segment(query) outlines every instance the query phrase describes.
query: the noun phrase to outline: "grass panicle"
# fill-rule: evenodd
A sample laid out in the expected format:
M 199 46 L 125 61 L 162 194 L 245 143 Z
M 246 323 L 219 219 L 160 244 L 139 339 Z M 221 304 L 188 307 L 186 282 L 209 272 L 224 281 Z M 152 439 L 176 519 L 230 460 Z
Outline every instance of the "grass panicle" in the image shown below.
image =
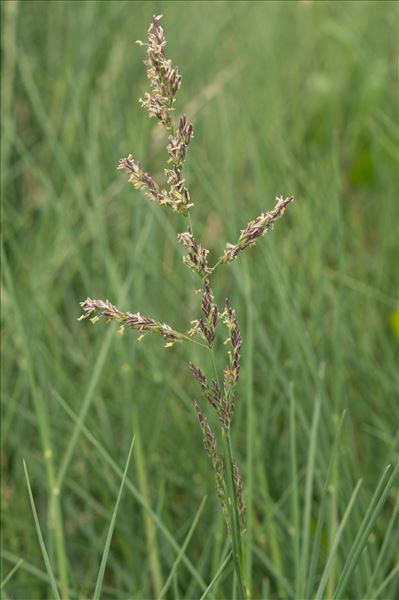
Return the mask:
M 1 496 L 2 500 L 1 596 L 4 600 L 34 598 L 92 598 L 101 568 L 101 599 L 123 600 L 200 598 L 230 600 L 244 594 L 250 599 L 317 598 L 392 600 L 398 598 L 397 535 L 399 520 L 397 406 L 398 305 L 397 166 L 397 4 L 390 2 L 231 2 L 228 7 L 222 2 L 147 2 L 19 2 L 2 2 L 1 126 L 2 258 Z M 115 521 L 115 508 L 133 433 L 136 438 Z M 80 324 L 78 301 L 89 296 L 96 307 Z M 300 203 L 288 203 L 282 219 L 280 195 L 300 197 Z M 202 431 L 194 402 L 211 429 Z M 30 496 L 22 459 L 29 469 Z M 243 591 L 234 570 L 242 572 Z
M 193 337 L 200 335 L 211 352 L 214 366 L 214 348 L 220 316 L 228 330 L 229 356 L 228 364 L 223 373 L 223 390 L 219 384 L 219 378 L 215 365 L 215 376 L 210 385 L 201 369 L 190 362 L 191 371 L 199 382 L 202 393 L 209 404 L 216 410 L 220 424 L 220 435 L 223 441 L 223 455 L 218 454 L 216 436 L 196 401 L 195 409 L 203 436 L 205 449 L 211 460 L 215 475 L 217 496 L 231 536 L 236 578 L 239 598 L 246 598 L 247 594 L 244 579 L 243 537 L 245 528 L 245 505 L 242 478 L 237 461 L 233 455 L 230 429 L 237 401 L 236 392 L 240 371 L 240 358 L 242 341 L 239 323 L 228 299 L 221 314 L 211 286 L 211 278 L 220 262 L 233 262 L 240 252 L 255 244 L 257 238 L 264 235 L 281 216 L 294 197 L 284 198 L 278 198 L 274 210 L 261 215 L 246 226 L 235 246 L 229 244 L 225 254 L 212 269 L 208 265 L 209 251 L 193 237 L 191 216 L 188 221 L 189 230 L 178 235 L 178 241 L 189 251 L 183 260 L 185 265 L 201 278 L 202 292 L 201 306 L 203 317 L 193 320 L 189 335 Z M 193 205 L 182 172 L 187 149 L 193 135 L 193 128 L 184 115 L 180 117 L 177 128 L 174 120 L 173 107 L 176 93 L 180 87 L 181 77 L 165 53 L 166 39 L 160 23 L 161 16 L 154 16 L 148 32 L 147 58 L 145 62 L 151 90 L 140 101 L 141 106 L 147 110 L 150 117 L 156 117 L 169 133 L 167 147 L 170 167 L 164 171 L 170 189 L 161 189 L 152 176 L 143 171 L 139 163 L 130 155 L 120 160 L 118 168 L 129 173 L 129 180 L 136 189 L 143 189 L 148 197 L 162 205 L 168 205 L 176 212 L 180 212 L 187 216 Z M 147 332 L 158 333 L 167 341 L 165 345 L 170 346 L 176 341 L 184 341 L 185 337 L 169 326 L 137 313 L 122 312 L 108 301 L 87 299 L 81 303 L 84 312 L 81 318 L 89 317 L 93 323 L 102 318 L 120 323 L 119 331 L 123 333 L 125 326 L 142 332 L 141 338 Z

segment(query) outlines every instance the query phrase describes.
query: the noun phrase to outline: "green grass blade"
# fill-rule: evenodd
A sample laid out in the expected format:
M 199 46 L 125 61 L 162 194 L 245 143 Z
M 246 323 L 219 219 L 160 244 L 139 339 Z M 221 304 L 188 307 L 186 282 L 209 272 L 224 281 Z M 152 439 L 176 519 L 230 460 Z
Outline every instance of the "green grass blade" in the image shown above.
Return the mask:
M 22 561 L 20 566 L 21 570 L 31 575 L 40 580 L 45 582 L 50 583 L 50 579 L 46 572 L 33 565 L 24 559 L 17 556 L 3 547 L 1 550 L 1 558 L 15 565 Z M 57 583 L 59 584 L 59 580 Z
M 145 510 L 143 515 L 147 545 L 146 553 L 148 556 L 151 574 L 152 586 L 153 593 L 157 598 L 161 598 L 162 580 L 162 572 L 159 559 L 159 552 L 155 527 L 153 521 L 148 513 Z M 133 419 L 133 427 L 136 431 L 136 437 L 134 457 L 137 477 L 137 487 L 148 505 L 151 505 L 150 487 L 148 481 L 145 452 L 142 443 L 139 417 L 137 407 L 135 404 L 132 411 Z
M 383 564 L 383 559 L 385 558 L 385 554 L 389 546 L 389 544 L 392 540 L 392 535 L 391 535 L 395 525 L 397 526 L 397 520 L 399 512 L 399 494 L 397 494 L 394 508 L 392 512 L 392 515 L 385 532 L 384 536 L 384 540 L 382 545 L 372 574 L 369 582 L 367 590 L 365 595 L 367 598 L 373 596 L 372 592 L 374 583 L 379 574 L 381 576 L 381 568 Z M 395 540 L 392 541 L 395 543 Z
M 333 599 L 338 600 L 343 594 L 349 582 L 351 576 L 359 560 L 361 554 L 367 542 L 370 533 L 379 514 L 385 503 L 388 494 L 398 470 L 398 466 L 396 467 L 386 483 L 385 482 L 387 476 L 392 467 L 388 464 L 381 478 L 367 510 L 357 535 L 353 543 L 345 562 L 345 566 L 336 587 Z
M 308 571 L 308 560 L 310 541 L 310 528 L 312 501 L 316 457 L 318 428 L 320 413 L 320 400 L 316 398 L 313 415 L 311 430 L 307 464 L 305 488 L 305 499 L 302 530 L 302 537 L 301 554 L 299 578 L 298 592 L 297 596 L 303 599 L 306 580 L 306 575 Z
M 12 272 L 2 244 L 2 251 L 1 255 L 3 270 L 8 287 L 13 297 L 14 324 L 22 341 L 21 346 L 26 362 L 29 385 L 35 411 L 46 467 L 49 502 L 48 513 L 54 532 L 58 572 L 60 577 L 60 587 L 63 595 L 67 597 L 69 588 L 68 577 L 68 561 L 66 553 L 63 520 L 60 499 L 60 491 L 57 487 L 54 460 L 54 454 L 51 437 L 49 422 L 42 391 L 37 381 L 36 364 L 30 348 L 32 347 L 27 338 L 26 325 L 23 319 L 23 311 L 19 305 Z
M 337 531 L 333 542 L 330 551 L 318 588 L 315 595 L 315 600 L 324 600 L 324 593 L 333 564 L 346 523 L 349 517 L 354 503 L 363 480 L 359 480 L 352 494 L 347 507 Z
M 194 532 L 203 510 L 207 497 L 204 497 L 202 500 L 197 512 L 186 537 L 176 558 L 173 565 L 169 575 L 160 593 L 159 597 L 163 598 L 172 582 L 173 578 L 184 555 L 188 545 Z
M 85 420 L 89 409 L 93 400 L 96 389 L 109 352 L 114 332 L 111 327 L 105 334 L 98 354 L 96 358 L 91 376 L 83 400 L 79 413 L 79 417 L 68 443 L 68 445 L 63 457 L 57 478 L 57 486 L 60 490 L 77 444 L 83 424 Z M 118 295 L 118 303 L 124 299 L 130 282 L 130 276 L 125 281 Z
M 275 504 L 270 495 L 269 488 L 269 483 L 267 474 L 261 461 L 258 461 L 257 468 L 257 492 L 261 493 L 263 500 L 262 504 L 265 516 L 266 516 L 265 529 L 266 538 L 269 542 L 270 546 L 270 559 L 273 566 L 273 572 L 277 575 L 276 580 L 278 587 L 279 594 L 282 595 L 283 591 L 280 578 L 284 570 L 280 545 L 278 527 L 276 521 L 276 515 Z M 255 530 L 255 534 L 259 539 L 259 535 L 263 535 L 262 531 Z M 256 547 L 254 543 L 254 552 Z
M 328 488 L 331 475 L 335 462 L 341 439 L 341 434 L 346 413 L 346 409 L 342 414 L 337 427 L 334 443 L 323 487 L 321 493 L 321 497 L 316 529 L 312 546 L 312 552 L 305 594 L 305 598 L 310 598 L 314 583 L 319 555 L 322 532 L 328 495 Z
M 82 426 L 84 422 L 94 396 L 95 390 L 104 366 L 114 333 L 111 328 L 105 333 L 100 350 L 95 361 L 91 377 L 79 413 L 79 420 L 77 421 L 61 463 L 57 478 L 57 485 L 60 490 L 70 463 L 78 441 Z
M 294 570 L 295 588 L 297 594 L 300 575 L 300 526 L 299 505 L 298 482 L 297 452 L 296 443 L 295 401 L 294 398 L 293 386 L 291 384 L 290 389 L 290 407 L 289 418 L 290 440 L 291 483 L 292 487 L 291 502 L 291 515 L 293 531 L 292 537 L 294 561 Z
M 128 455 L 122 479 L 117 498 L 112 516 L 107 535 L 102 558 L 94 592 L 93 597 L 94 600 L 99 600 L 106 567 L 112 538 L 120 502 L 125 484 L 134 444 L 134 436 L 133 436 Z
M 289 582 L 281 573 L 276 570 L 274 565 L 272 561 L 268 558 L 266 554 L 261 551 L 257 546 L 254 546 L 254 551 L 255 555 L 259 558 L 264 565 L 267 570 L 272 576 L 276 581 L 288 598 L 295 598 L 297 597 Z
M 149 514 L 158 528 L 174 550 L 178 554 L 181 548 L 173 536 L 166 527 L 158 516 L 146 502 L 142 495 L 138 491 L 135 485 L 126 477 L 126 486 L 134 497 Z M 83 423 L 82 425 L 81 432 L 85 437 L 96 449 L 113 471 L 122 477 L 122 472 L 116 463 L 105 449 L 91 433 Z M 185 554 L 182 561 L 200 586 L 202 590 L 206 590 L 206 585 L 201 575 Z M 54 396 L 75 423 L 80 419 L 58 393 L 54 391 Z
M 0 585 L 0 590 L 2 590 L 7 583 L 8 583 L 15 573 L 20 567 L 23 563 L 25 561 L 21 558 L 15 566 L 14 564 L 14 566 L 8 574 L 2 581 Z
M 35 506 L 26 465 L 25 460 L 23 460 L 23 465 L 29 496 L 31 506 L 34 518 L 37 533 L 42 554 L 48 575 L 50 579 L 50 583 L 54 596 L 57 600 L 61 600 L 49 558 L 44 542 Z
M 205 600 L 207 597 L 209 593 L 219 578 L 230 561 L 232 557 L 232 552 L 230 551 L 228 555 L 225 559 L 213 578 L 206 589 L 205 590 L 200 599 L 201 600 Z
M 372 597 L 377 600 L 381 593 L 385 590 L 386 586 L 390 583 L 399 570 L 399 564 L 396 564 L 395 566 L 389 574 L 384 580 L 376 591 L 374 596 Z M 382 600 L 386 600 L 387 596 L 384 596 Z

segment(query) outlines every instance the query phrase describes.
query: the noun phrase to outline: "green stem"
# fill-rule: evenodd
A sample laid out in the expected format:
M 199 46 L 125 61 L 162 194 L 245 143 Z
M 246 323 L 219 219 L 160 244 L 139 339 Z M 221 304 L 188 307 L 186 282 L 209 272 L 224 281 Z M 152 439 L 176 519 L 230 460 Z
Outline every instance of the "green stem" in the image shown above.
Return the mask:
M 234 478 L 233 456 L 231 439 L 229 429 L 221 427 L 222 438 L 223 442 L 224 458 L 226 477 L 227 483 L 228 505 L 230 524 L 230 533 L 232 541 L 233 559 L 237 579 L 239 600 L 246 600 L 246 594 L 243 575 L 243 551 L 241 535 L 241 531 L 239 513 L 237 505 L 237 493 Z M 213 346 L 209 346 L 212 362 L 216 380 L 219 385 L 219 380 L 216 365 Z
M 189 225 L 189 229 L 192 235 L 193 235 L 193 229 L 191 217 L 190 213 L 188 211 L 187 216 Z
M 182 338 L 186 341 L 188 341 L 198 345 L 205 348 L 208 348 L 208 346 L 192 338 L 191 337 L 176 331 L 173 332 L 176 333 Z
M 222 428 L 222 434 L 224 453 L 225 468 L 226 472 L 228 495 L 229 494 L 228 502 L 230 517 L 230 533 L 232 540 L 233 559 L 237 578 L 238 588 L 238 594 L 239 600 L 246 600 L 246 593 L 243 578 L 243 554 L 239 516 L 237 504 L 237 495 L 233 472 L 233 457 L 230 433 L 228 429 Z
M 238 588 L 239 600 L 246 600 L 246 595 L 243 574 L 243 551 L 241 535 L 241 531 L 239 513 L 237 505 L 237 493 L 234 478 L 233 456 L 231 439 L 229 430 L 221 426 L 222 439 L 223 441 L 224 459 L 227 485 L 228 505 L 230 524 L 230 533 L 232 541 L 233 559 L 237 578 Z M 209 347 L 216 380 L 219 385 L 219 380 L 216 365 L 213 346 Z
M 214 272 L 220 264 L 224 264 L 225 263 L 224 259 L 224 255 L 222 256 L 221 256 L 212 268 L 212 272 Z

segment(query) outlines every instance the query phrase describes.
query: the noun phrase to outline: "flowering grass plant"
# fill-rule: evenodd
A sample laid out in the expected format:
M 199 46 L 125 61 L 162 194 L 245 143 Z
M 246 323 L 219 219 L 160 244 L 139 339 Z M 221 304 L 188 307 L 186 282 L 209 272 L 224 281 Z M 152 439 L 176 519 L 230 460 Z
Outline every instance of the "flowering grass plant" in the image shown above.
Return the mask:
M 3 202 L 1 306 L 2 310 L 1 417 L 1 597 L 7 600 L 52 598 L 110 600 L 236 600 L 241 594 L 252 600 L 393 600 L 399 597 L 397 534 L 399 528 L 397 394 L 398 322 L 397 211 L 397 4 L 390 2 L 229 2 L 116 2 L 22 2 L 2 2 L 2 103 L 1 186 Z M 160 12 L 143 47 L 132 46 Z M 272 198 L 281 193 L 299 198 L 292 205 Z M 160 28 L 165 22 L 168 45 Z M 143 109 L 133 96 L 142 95 Z
M 212 357 L 213 373 L 207 376 L 200 367 L 190 362 L 189 366 L 200 387 L 204 399 L 217 414 L 220 430 L 218 436 L 212 429 L 204 410 L 196 400 L 194 406 L 203 437 L 204 447 L 210 459 L 215 475 L 217 495 L 231 539 L 232 552 L 240 599 L 246 598 L 247 594 L 244 579 L 244 562 L 243 539 L 245 532 L 245 504 L 242 479 L 238 463 L 233 453 L 230 431 L 237 400 L 237 385 L 240 373 L 240 360 L 242 340 L 239 323 L 235 312 L 227 298 L 221 311 L 215 298 L 212 287 L 212 281 L 218 266 L 234 261 L 241 252 L 255 244 L 258 238 L 268 232 L 294 198 L 277 197 L 274 209 L 264 213 L 248 223 L 242 230 L 236 243 L 227 243 L 225 251 L 213 266 L 208 262 L 209 251 L 195 239 L 190 212 L 194 206 L 183 173 L 183 169 L 189 145 L 193 137 L 193 127 L 183 113 L 176 124 L 174 107 L 176 94 L 181 84 L 181 77 L 178 70 L 166 56 L 166 39 L 160 21 L 162 16 L 154 16 L 148 31 L 148 43 L 138 42 L 142 46 L 147 46 L 147 75 L 151 89 L 140 101 L 141 106 L 167 130 L 168 136 L 167 150 L 168 156 L 168 167 L 164 170 L 167 186 L 161 187 L 153 177 L 144 171 L 140 163 L 130 154 L 119 161 L 118 168 L 129 175 L 128 181 L 137 189 L 142 190 L 153 201 L 187 217 L 187 230 L 178 235 L 178 241 L 185 247 L 187 254 L 183 259 L 187 267 L 197 274 L 201 280 L 201 316 L 192 320 L 190 329 L 186 332 L 176 331 L 174 327 L 138 313 L 124 312 L 108 301 L 88 298 L 81 303 L 83 310 L 81 319 L 90 318 L 93 324 L 102 318 L 109 322 L 120 323 L 119 333 L 123 333 L 126 327 L 138 331 L 141 339 L 148 333 L 161 335 L 167 349 L 177 342 L 191 342 L 199 344 L 208 349 Z M 222 375 L 217 372 L 214 354 L 215 339 L 220 325 L 227 330 L 227 363 Z M 222 447 L 222 452 L 218 451 L 218 440 Z

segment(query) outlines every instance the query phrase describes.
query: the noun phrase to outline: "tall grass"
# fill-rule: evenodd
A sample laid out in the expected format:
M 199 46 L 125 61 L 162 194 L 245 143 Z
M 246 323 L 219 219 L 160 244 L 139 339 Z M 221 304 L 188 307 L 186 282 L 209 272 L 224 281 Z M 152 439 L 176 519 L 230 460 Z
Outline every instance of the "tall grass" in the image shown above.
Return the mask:
M 2 4 L 3 29 L 2 116 L 3 279 L 2 448 L 2 593 L 5 598 L 48 598 L 55 583 L 62 597 L 92 597 L 103 558 L 102 598 L 231 598 L 232 563 L 192 411 L 196 386 L 180 367 L 184 352 L 160 353 L 150 337 L 141 345 L 110 330 L 103 338 L 78 325 L 77 301 L 86 294 L 111 297 L 120 305 L 145 306 L 150 314 L 183 326 L 196 298 L 180 281 L 187 275 L 173 242 L 182 225 L 135 195 L 114 169 L 115 162 L 133 147 L 155 174 L 163 166 L 162 142 L 135 102 L 146 86 L 141 54 L 133 46 L 154 13 L 164 13 L 170 53 L 180 64 L 184 80 L 180 101 L 194 120 L 196 139 L 190 150 L 187 175 L 196 213 L 196 233 L 218 252 L 246 221 L 269 207 L 274 194 L 288 190 L 299 199 L 285 222 L 218 281 L 217 295 L 228 295 L 242 318 L 243 370 L 233 440 L 247 486 L 248 525 L 245 576 L 252 598 L 395 598 L 398 593 L 395 534 L 398 524 L 397 478 L 393 470 L 398 456 L 396 377 L 397 340 L 389 319 L 397 308 L 397 70 L 397 5 L 388 2 L 186 3 L 6 2 Z M 23 464 L 25 460 L 42 539 L 38 539 Z M 130 472 L 122 472 L 134 434 Z

